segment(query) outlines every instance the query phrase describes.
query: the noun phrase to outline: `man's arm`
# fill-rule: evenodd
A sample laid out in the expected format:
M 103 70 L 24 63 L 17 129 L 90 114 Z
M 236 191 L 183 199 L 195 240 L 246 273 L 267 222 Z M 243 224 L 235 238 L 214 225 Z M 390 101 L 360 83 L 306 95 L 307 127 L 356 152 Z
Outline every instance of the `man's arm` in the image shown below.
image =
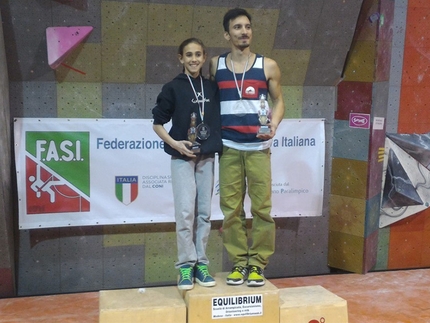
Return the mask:
M 220 56 L 216 56 L 212 58 L 211 59 L 209 63 L 209 67 L 210 79 L 213 81 L 215 81 L 215 76 L 217 65 L 218 57 Z
M 268 84 L 268 88 L 271 99 L 273 104 L 271 110 L 271 114 L 270 127 L 271 131 L 270 134 L 263 134 L 257 136 L 263 140 L 267 140 L 275 136 L 277 127 L 284 117 L 284 113 L 285 109 L 284 104 L 281 88 L 281 73 L 279 68 L 276 62 L 272 59 L 265 57 L 264 60 L 264 68 Z

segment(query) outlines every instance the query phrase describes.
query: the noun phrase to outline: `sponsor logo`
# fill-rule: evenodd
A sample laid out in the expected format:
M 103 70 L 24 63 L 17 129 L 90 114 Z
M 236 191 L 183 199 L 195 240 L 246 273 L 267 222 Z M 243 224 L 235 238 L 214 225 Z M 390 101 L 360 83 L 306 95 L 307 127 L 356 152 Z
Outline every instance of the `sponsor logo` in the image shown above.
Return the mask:
M 370 115 L 368 114 L 351 113 L 349 117 L 349 126 L 352 128 L 358 128 L 369 129 L 370 127 Z
M 66 212 L 86 212 L 90 210 L 90 171 L 89 132 L 26 132 L 26 198 L 27 214 L 59 213 Z

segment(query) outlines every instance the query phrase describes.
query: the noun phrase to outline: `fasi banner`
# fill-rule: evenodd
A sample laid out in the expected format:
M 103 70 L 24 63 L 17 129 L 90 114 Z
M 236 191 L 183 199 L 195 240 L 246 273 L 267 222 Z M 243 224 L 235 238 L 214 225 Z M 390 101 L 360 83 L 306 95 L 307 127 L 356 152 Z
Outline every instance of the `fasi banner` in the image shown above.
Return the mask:
M 152 119 L 100 119 L 16 118 L 14 124 L 15 155 L 19 208 L 19 229 L 91 225 L 174 222 L 174 212 L 170 170 L 170 156 L 163 151 L 164 144 L 152 130 Z M 323 119 L 285 119 L 279 126 L 272 144 L 272 197 L 273 201 L 272 216 L 277 217 L 302 216 L 318 216 L 322 214 L 325 144 Z M 214 193 L 212 203 L 212 220 L 221 220 L 223 216 L 219 208 L 218 181 L 218 164 L 216 163 Z M 245 208 L 249 211 L 250 203 L 248 197 L 245 201 Z

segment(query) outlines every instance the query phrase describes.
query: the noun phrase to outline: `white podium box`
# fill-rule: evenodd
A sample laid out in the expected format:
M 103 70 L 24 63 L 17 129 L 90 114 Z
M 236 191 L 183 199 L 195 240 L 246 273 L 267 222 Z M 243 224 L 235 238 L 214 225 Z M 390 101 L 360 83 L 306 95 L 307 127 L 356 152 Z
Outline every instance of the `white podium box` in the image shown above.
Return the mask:
M 99 323 L 145 323 L 152 322 L 175 323 L 186 323 L 186 306 L 184 301 L 176 286 L 164 287 L 118 290 L 100 291 L 99 310 Z
M 340 297 L 318 285 L 319 286 L 313 286 L 286 288 L 279 290 L 280 302 L 280 323 L 318 323 L 325 322 L 348 323 L 347 301 Z
M 265 285 L 260 287 L 247 287 L 246 282 L 242 285 L 234 286 L 227 285 L 225 279 L 229 273 L 218 273 L 214 277 L 218 285 L 212 287 L 202 287 L 195 283 L 194 289 L 183 293 L 188 312 L 188 323 L 207 323 L 211 322 L 224 323 L 232 322 L 237 323 L 258 323 L 279 322 L 279 290 L 271 283 L 267 280 Z

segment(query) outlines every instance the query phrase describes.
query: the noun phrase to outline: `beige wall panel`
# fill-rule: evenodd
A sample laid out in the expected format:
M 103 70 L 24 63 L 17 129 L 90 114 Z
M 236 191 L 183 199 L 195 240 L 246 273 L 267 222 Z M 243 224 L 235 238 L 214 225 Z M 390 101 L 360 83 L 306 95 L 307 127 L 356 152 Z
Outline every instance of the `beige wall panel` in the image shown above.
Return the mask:
M 169 232 L 163 232 L 145 233 L 145 283 L 151 283 L 163 281 L 168 282 L 177 282 L 178 270 L 174 267 L 177 260 L 177 254 L 176 233 L 173 227 Z
M 288 86 L 294 86 L 303 85 L 305 79 L 310 57 L 311 51 L 309 50 L 273 50 L 270 57 L 276 61 L 281 71 L 281 85 Z
M 352 46 L 350 50 L 350 55 L 347 61 L 346 67 L 344 72 L 345 76 L 344 81 L 374 82 L 375 77 L 376 41 L 356 41 Z
M 193 6 L 177 5 L 149 4 L 148 19 L 148 45 L 169 46 L 179 46 L 180 43 L 191 36 L 193 21 Z
M 147 42 L 148 14 L 148 4 L 142 3 L 103 1 L 101 9 L 102 27 L 102 43 L 118 43 L 123 45 L 121 46 L 129 46 L 133 44 L 143 44 Z
M 228 50 L 230 47 L 228 41 L 224 37 L 224 31 L 222 23 L 224 14 L 229 9 L 225 7 L 217 7 L 199 6 L 195 6 L 194 9 L 193 25 L 192 32 L 193 36 L 200 38 L 204 43 L 206 47 L 224 47 Z
M 364 249 L 364 238 L 362 237 L 335 231 L 330 231 L 329 234 L 328 263 L 329 266 L 335 268 L 341 268 L 344 270 L 357 273 L 363 273 L 364 261 L 363 263 Z
M 143 83 L 145 79 L 146 53 L 146 48 L 148 32 L 148 4 L 140 3 L 117 2 L 105 1 L 102 5 L 102 79 L 103 82 Z
M 102 82 L 123 83 L 144 83 L 146 74 L 146 47 L 142 44 L 136 44 L 123 47 L 119 44 L 102 44 Z
M 209 266 L 209 270 L 212 275 L 217 272 L 221 272 L 223 268 L 223 261 L 222 256 L 224 248 L 222 240 L 222 236 L 218 228 L 216 231 L 215 227 L 214 222 L 212 222 L 212 229 L 210 233 L 206 252 L 209 260 L 210 261 Z
M 332 231 L 337 231 L 358 236 L 364 236 L 365 222 L 366 200 L 336 195 L 331 195 L 330 204 L 330 216 L 329 229 Z
M 269 9 L 248 9 L 250 14 L 252 18 L 252 22 L 253 38 L 251 48 L 253 52 L 261 54 L 270 57 L 274 44 L 279 14 L 279 10 Z
M 301 118 L 302 116 L 303 93 L 303 86 L 282 86 L 282 93 L 284 101 L 285 109 L 284 118 Z
M 129 246 L 136 245 L 144 245 L 144 234 L 143 226 L 137 225 L 116 225 L 114 226 L 104 226 L 103 229 L 104 234 L 103 237 L 103 246 L 106 247 Z
M 101 48 L 100 44 L 92 43 L 85 43 L 79 45 L 66 59 L 63 63 L 68 66 L 60 65 L 55 71 L 57 82 L 101 82 L 101 67 L 102 63 L 101 58 Z
M 102 92 L 100 83 L 79 83 L 66 82 L 57 84 L 57 114 L 59 118 L 98 118 L 102 117 Z

